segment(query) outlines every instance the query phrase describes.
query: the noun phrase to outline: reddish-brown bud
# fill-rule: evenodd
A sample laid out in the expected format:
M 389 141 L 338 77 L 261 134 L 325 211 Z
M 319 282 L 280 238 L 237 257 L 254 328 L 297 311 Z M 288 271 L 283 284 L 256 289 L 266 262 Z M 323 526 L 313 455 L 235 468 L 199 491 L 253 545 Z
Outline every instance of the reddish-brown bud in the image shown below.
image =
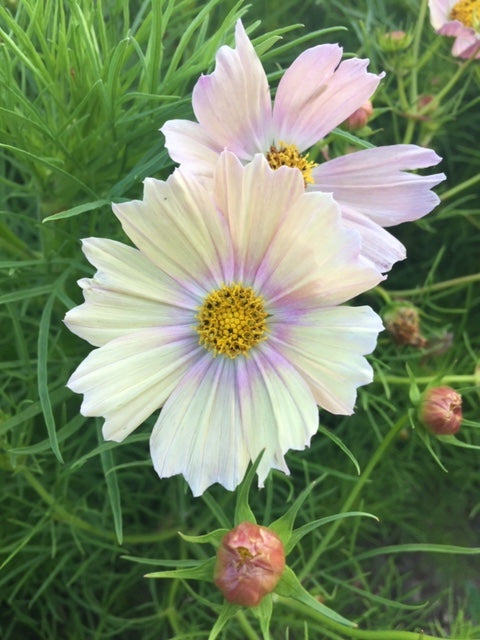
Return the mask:
M 283 544 L 277 535 L 268 528 L 249 522 L 243 522 L 225 535 L 218 550 L 214 576 L 214 582 L 228 601 L 243 606 L 257 606 L 265 595 L 273 591 L 279 580 L 285 568 L 285 556 Z
M 462 396 L 449 386 L 431 388 L 427 391 L 422 402 L 420 414 L 425 425 L 434 435 L 453 435 L 459 430 L 462 418 Z
M 425 347 L 427 342 L 420 332 L 420 323 L 418 310 L 414 306 L 407 303 L 399 303 L 387 311 L 384 316 L 385 324 L 386 329 L 392 336 L 396 344 L 413 346 L 419 348 Z
M 346 127 L 351 130 L 357 130 L 362 128 L 366 125 L 370 118 L 373 113 L 373 107 L 371 101 L 367 100 L 366 102 L 349 116 L 345 122 Z

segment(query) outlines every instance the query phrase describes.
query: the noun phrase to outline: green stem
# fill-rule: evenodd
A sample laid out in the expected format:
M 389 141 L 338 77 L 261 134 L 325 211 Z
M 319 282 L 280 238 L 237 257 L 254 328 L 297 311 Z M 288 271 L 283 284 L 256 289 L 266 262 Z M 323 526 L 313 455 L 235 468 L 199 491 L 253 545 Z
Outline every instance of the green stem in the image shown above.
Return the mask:
M 412 47 L 412 57 L 415 61 L 419 59 L 419 54 L 421 38 L 427 10 L 427 4 L 428 0 L 422 0 L 422 4 L 421 4 Z M 410 105 L 416 105 L 418 101 L 418 71 L 415 65 L 412 66 L 410 78 Z M 416 123 L 417 122 L 413 119 L 408 120 L 403 142 L 406 144 L 410 143 L 412 139 Z
M 404 415 L 394 424 L 372 456 L 364 470 L 355 484 L 340 510 L 341 514 L 349 511 L 359 495 L 374 469 L 391 443 L 408 420 L 408 415 Z M 304 567 L 299 577 L 301 579 L 310 573 L 321 555 L 326 549 L 344 520 L 336 520 L 330 527 L 322 540 Z
M 477 384 L 479 379 L 479 375 L 473 374 L 468 375 L 448 375 L 444 376 L 439 380 L 439 384 L 449 383 L 466 384 L 472 383 Z M 413 382 L 410 378 L 398 376 L 386 376 L 381 379 L 390 384 L 402 384 L 409 385 Z M 428 384 L 438 377 L 436 376 L 421 376 L 419 377 L 415 377 L 415 382 L 419 384 Z
M 235 616 L 238 620 L 242 629 L 245 633 L 247 638 L 250 640 L 259 640 L 259 637 L 250 624 L 243 611 L 239 611 Z
M 443 193 L 440 197 L 440 201 L 444 202 L 452 197 L 458 193 L 474 185 L 480 181 L 480 172 L 474 176 L 459 184 Z
M 412 289 L 399 290 L 389 291 L 388 294 L 393 297 L 403 297 L 423 295 L 423 294 L 450 288 L 459 285 L 466 285 L 480 280 L 480 273 L 476 273 L 465 276 L 462 276 L 452 279 Z
M 277 596 L 280 603 L 284 606 L 294 610 L 301 617 L 307 616 L 316 620 L 325 626 L 337 632 L 347 638 L 357 638 L 365 640 L 446 640 L 442 638 L 425 634 L 421 631 L 417 632 L 404 631 L 382 630 L 374 631 L 351 628 L 334 621 L 315 610 L 292 599 Z

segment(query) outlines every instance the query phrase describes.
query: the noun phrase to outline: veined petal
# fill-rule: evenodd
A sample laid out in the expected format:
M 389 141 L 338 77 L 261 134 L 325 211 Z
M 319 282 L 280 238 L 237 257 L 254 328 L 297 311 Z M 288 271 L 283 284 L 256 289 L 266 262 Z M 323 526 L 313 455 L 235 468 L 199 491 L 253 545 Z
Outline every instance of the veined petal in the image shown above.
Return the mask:
M 125 232 L 140 250 L 159 268 L 179 283 L 181 287 L 200 298 L 221 282 L 231 279 L 232 254 L 231 243 L 224 218 L 217 211 L 210 193 L 195 176 L 178 169 L 166 182 L 148 178 L 144 182 L 144 200 L 113 205 L 114 212 L 120 220 Z
M 218 482 L 228 489 L 234 489 L 243 477 L 249 461 L 255 459 L 261 450 L 265 450 L 258 472 L 261 484 L 272 467 L 288 472 L 282 455 L 290 448 L 304 448 L 318 426 L 318 414 L 314 400 L 307 386 L 296 372 L 283 358 L 267 348 L 261 348 L 249 358 L 240 357 L 234 360 L 220 357 L 214 359 L 208 354 L 186 375 L 165 405 L 152 433 L 151 442 L 151 454 L 155 469 L 161 478 L 182 473 L 189 484 L 194 495 L 199 495 L 211 484 Z
M 369 73 L 365 70 L 370 61 L 354 58 L 340 63 L 342 55 L 342 48 L 334 44 L 325 44 L 308 49 L 300 55 L 286 71 L 279 83 L 274 103 L 273 114 L 273 123 L 276 143 L 294 144 L 302 151 L 313 145 L 354 112 L 373 94 L 383 74 L 379 75 Z
M 348 228 L 356 230 L 360 234 L 362 242 L 361 255 L 371 262 L 382 273 L 389 271 L 395 262 L 405 259 L 406 255 L 406 247 L 391 234 L 378 224 L 366 216 L 357 212 L 346 206 L 341 207 L 343 224 Z
M 136 249 L 108 239 L 88 238 L 83 241 L 83 250 L 87 258 L 98 270 L 92 279 L 85 278 L 78 282 L 84 293 L 85 303 L 70 310 L 65 317 L 65 323 L 72 332 L 96 346 L 100 346 L 117 337 L 145 328 L 171 324 L 188 325 L 192 323 L 196 301 L 178 286 L 167 276 Z
M 372 382 L 373 372 L 364 355 L 369 353 L 374 349 L 378 334 L 383 328 L 380 318 L 368 307 L 359 307 L 355 308 L 343 306 L 315 310 L 295 319 L 289 326 L 285 320 L 272 328 L 271 344 L 287 358 L 296 368 L 302 377 L 309 385 L 319 406 L 335 414 L 352 414 L 355 402 L 357 387 Z
M 382 226 L 392 226 L 406 221 L 415 220 L 429 213 L 439 202 L 439 197 L 430 190 L 446 178 L 443 173 L 424 176 L 407 172 L 436 165 L 441 159 L 434 151 L 422 148 L 415 145 L 392 145 L 359 151 L 321 164 L 313 170 L 314 184 L 308 189 L 329 191 L 341 206 L 346 205 L 352 209 L 370 218 Z
M 200 77 L 193 90 L 192 103 L 196 118 L 209 137 L 215 141 L 221 149 L 227 148 L 236 154 L 241 160 L 250 160 L 256 152 L 264 153 L 269 147 L 271 142 L 271 103 L 268 83 L 265 72 L 240 20 L 238 20 L 235 31 L 236 49 L 223 45 L 217 53 L 215 70 L 212 74 Z
M 286 215 L 291 204 L 304 194 L 304 183 L 300 172 L 286 167 L 273 171 L 264 156 L 257 154 L 252 162 L 244 167 L 233 153 L 224 152 L 219 161 L 215 177 L 215 197 L 219 209 L 227 219 L 235 251 L 235 278 L 251 283 L 262 260 L 270 245 L 276 236 L 282 219 Z
M 269 312 L 275 315 L 285 306 L 323 306 L 341 303 L 373 287 L 384 278 L 380 272 L 360 256 L 361 245 L 359 233 L 345 228 L 341 220 L 339 207 L 329 193 L 304 193 L 292 203 L 265 255 L 257 271 L 253 285 L 265 298 Z
M 223 150 L 222 146 L 208 135 L 206 131 L 196 122 L 185 120 L 176 119 L 167 121 L 159 130 L 165 135 L 165 145 L 168 150 L 170 156 L 174 161 L 187 167 L 197 174 L 211 178 L 213 175 L 218 158 L 219 153 Z
M 161 407 L 187 369 L 191 366 L 203 349 L 198 346 L 197 336 L 191 328 L 179 327 L 162 327 L 162 329 L 147 329 L 115 339 L 90 353 L 72 375 L 67 383 L 68 387 L 75 392 L 84 394 L 84 400 L 81 407 L 81 413 L 86 416 L 105 416 L 103 431 L 105 439 L 121 441 L 134 430 L 157 409 Z

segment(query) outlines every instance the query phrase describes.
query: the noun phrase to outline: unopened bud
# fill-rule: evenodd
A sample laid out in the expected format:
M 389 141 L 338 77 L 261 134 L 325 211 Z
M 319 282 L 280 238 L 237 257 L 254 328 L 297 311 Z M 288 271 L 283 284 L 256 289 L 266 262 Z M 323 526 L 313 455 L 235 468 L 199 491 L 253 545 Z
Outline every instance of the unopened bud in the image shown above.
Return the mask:
M 350 115 L 345 122 L 346 127 L 351 130 L 357 130 L 362 128 L 366 125 L 370 118 L 373 113 L 373 107 L 371 101 L 367 100 L 364 104 Z
M 400 30 L 396 30 L 386 33 L 382 33 L 378 36 L 380 47 L 386 52 L 401 51 L 407 48 L 411 44 L 412 40 L 412 35 Z
M 421 418 L 427 428 L 435 435 L 453 435 L 459 430 L 462 419 L 462 396 L 449 386 L 431 388 L 427 391 L 422 402 L 420 412 Z
M 225 535 L 218 550 L 214 576 L 214 582 L 228 601 L 243 606 L 257 606 L 263 598 L 275 588 L 285 568 L 285 556 L 283 544 L 277 535 L 271 529 L 249 522 L 243 522 Z
M 398 303 L 393 306 L 384 314 L 385 326 L 387 330 L 392 336 L 396 344 L 413 346 L 419 348 L 424 348 L 427 342 L 420 332 L 420 323 L 418 310 L 414 306 L 407 303 Z

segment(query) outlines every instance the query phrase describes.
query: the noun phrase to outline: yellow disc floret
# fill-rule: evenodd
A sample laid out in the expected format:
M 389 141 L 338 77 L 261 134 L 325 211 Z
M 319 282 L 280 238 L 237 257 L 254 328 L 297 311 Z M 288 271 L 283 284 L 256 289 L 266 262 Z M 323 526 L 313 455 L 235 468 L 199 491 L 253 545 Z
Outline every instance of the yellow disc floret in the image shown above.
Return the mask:
M 318 164 L 308 159 L 308 154 L 301 155 L 296 145 L 287 145 L 280 141 L 278 148 L 272 145 L 266 155 L 269 164 L 272 169 L 276 169 L 285 166 L 299 169 L 302 173 L 305 185 L 313 183 L 312 171 Z
M 250 349 L 266 337 L 266 319 L 268 315 L 265 311 L 263 298 L 255 293 L 253 289 L 237 283 L 231 283 L 211 292 L 206 296 L 196 317 L 199 322 L 195 328 L 199 335 L 199 343 L 208 350 L 213 351 L 214 355 L 224 355 L 230 358 L 234 358 L 241 354 L 246 355 Z
M 452 20 L 458 20 L 468 27 L 472 27 L 478 31 L 480 24 L 480 0 L 459 0 L 451 9 L 449 17 Z

